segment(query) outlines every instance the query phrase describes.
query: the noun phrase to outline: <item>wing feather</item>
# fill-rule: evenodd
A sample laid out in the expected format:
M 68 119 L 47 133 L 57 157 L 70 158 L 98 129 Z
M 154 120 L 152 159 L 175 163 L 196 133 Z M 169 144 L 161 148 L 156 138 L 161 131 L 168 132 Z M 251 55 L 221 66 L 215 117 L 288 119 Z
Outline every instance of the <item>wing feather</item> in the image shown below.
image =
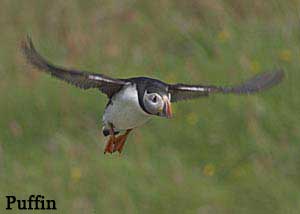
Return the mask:
M 127 82 L 123 80 L 111 78 L 102 74 L 93 73 L 71 69 L 67 69 L 54 65 L 49 62 L 38 53 L 35 48 L 30 37 L 28 37 L 26 41 L 22 41 L 21 48 L 24 55 L 28 62 L 36 68 L 64 81 L 71 84 L 83 89 L 97 88 L 104 93 L 109 97 L 110 97 L 115 93 L 121 89 Z
M 207 96 L 212 93 L 223 93 L 228 94 L 226 93 L 241 94 L 249 94 L 259 92 L 265 90 L 274 86 L 281 82 L 284 76 L 283 70 L 272 71 L 266 72 L 259 74 L 248 80 L 238 85 L 230 87 L 209 86 L 199 85 L 191 85 L 178 83 L 178 84 L 169 85 L 169 91 L 171 94 L 171 102 L 175 102 L 183 100 L 193 99 L 205 96 Z

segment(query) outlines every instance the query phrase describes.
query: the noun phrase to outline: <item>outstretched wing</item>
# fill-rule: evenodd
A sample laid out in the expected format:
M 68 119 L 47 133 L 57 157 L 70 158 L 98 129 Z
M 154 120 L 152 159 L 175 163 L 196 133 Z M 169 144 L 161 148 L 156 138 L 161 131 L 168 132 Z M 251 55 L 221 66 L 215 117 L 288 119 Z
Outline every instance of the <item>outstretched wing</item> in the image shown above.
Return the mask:
M 257 75 L 239 85 L 230 87 L 207 86 L 199 85 L 191 85 L 178 83 L 178 84 L 169 85 L 169 91 L 171 94 L 171 102 L 175 102 L 183 100 L 193 99 L 198 98 L 203 96 L 207 96 L 212 93 L 221 93 L 248 94 L 255 93 L 269 88 L 279 83 L 283 79 L 284 75 L 283 70 L 277 70 L 275 71 L 265 72 Z
M 111 78 L 102 74 L 92 73 L 84 71 L 80 71 L 71 69 L 67 69 L 53 65 L 40 55 L 36 50 L 33 44 L 31 39 L 28 37 L 26 41 L 22 41 L 21 48 L 24 55 L 29 63 L 38 69 L 50 74 L 53 76 L 65 81 L 80 88 L 84 89 L 97 88 L 104 93 L 110 98 L 113 94 L 120 90 L 127 82 L 123 80 Z

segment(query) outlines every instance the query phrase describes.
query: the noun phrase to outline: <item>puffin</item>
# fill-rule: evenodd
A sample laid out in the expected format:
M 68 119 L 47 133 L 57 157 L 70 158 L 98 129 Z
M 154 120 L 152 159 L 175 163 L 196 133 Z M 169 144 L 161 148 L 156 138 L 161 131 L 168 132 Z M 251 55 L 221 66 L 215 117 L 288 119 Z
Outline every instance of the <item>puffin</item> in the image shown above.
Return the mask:
M 123 79 L 119 78 L 113 78 L 103 74 L 96 73 L 66 68 L 52 64 L 48 60 L 38 53 L 30 37 L 28 37 L 21 42 L 21 50 L 27 62 L 38 70 L 43 71 L 70 84 L 82 89 L 97 89 L 101 92 L 107 95 L 108 101 L 103 114 L 102 121 L 103 125 L 102 132 L 106 139 L 104 154 L 117 152 L 122 153 L 127 137 L 131 131 L 147 122 L 152 117 L 157 116 L 167 118 L 172 118 L 173 114 L 172 109 L 172 104 L 181 101 L 205 97 L 214 94 L 253 94 L 268 89 L 282 81 L 285 72 L 281 69 L 276 69 L 269 71 L 263 72 L 239 84 L 231 86 L 200 85 L 196 84 L 186 84 L 182 83 L 170 84 L 157 79 L 146 77 L 136 77 Z

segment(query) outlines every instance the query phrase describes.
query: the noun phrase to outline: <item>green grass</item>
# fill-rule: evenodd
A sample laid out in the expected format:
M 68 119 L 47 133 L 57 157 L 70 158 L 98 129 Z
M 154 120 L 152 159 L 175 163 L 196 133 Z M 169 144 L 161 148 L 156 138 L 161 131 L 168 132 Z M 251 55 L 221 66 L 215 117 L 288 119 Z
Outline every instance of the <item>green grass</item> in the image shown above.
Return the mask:
M 197 1 L 108 1 L 31 1 L 1 0 L 0 5 L 0 117 L 0 213 L 4 213 L 5 195 L 14 194 L 21 198 L 26 198 L 31 194 L 42 194 L 57 201 L 58 213 L 269 213 L 297 213 L 300 208 L 300 96 L 300 63 L 299 2 L 291 0 L 283 1 L 273 0 L 265 1 L 211 0 Z M 29 33 L 40 52 L 57 64 L 106 74 L 114 77 L 149 76 L 175 83 L 179 82 L 226 85 L 239 82 L 265 70 L 282 68 L 287 72 L 284 82 L 271 90 L 252 96 L 218 95 L 193 101 L 179 103 L 174 106 L 175 118 L 171 120 L 156 118 L 130 134 L 123 156 L 103 154 L 103 138 L 101 134 L 101 118 L 107 99 L 97 91 L 82 91 L 36 71 L 27 66 L 19 50 L 19 42 Z M 16 210 L 8 213 L 20 213 Z

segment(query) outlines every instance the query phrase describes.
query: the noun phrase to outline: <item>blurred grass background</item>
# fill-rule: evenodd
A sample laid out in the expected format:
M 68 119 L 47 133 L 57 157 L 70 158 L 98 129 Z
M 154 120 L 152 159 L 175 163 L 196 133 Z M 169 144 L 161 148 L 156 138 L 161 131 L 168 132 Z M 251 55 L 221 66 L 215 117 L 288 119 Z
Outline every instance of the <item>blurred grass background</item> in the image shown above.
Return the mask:
M 57 201 L 58 213 L 262 213 L 298 213 L 300 208 L 300 84 L 299 64 L 300 54 L 300 2 L 296 0 L 241 1 L 237 0 L 193 0 L 189 1 L 171 0 L 155 1 L 67 0 L 47 1 L 29 0 L 25 1 L 1 0 L 0 5 L 0 153 L 0 213 L 4 213 L 5 195 L 12 194 L 25 199 L 31 194 L 41 194 Z M 171 120 L 155 118 L 131 134 L 123 155 L 103 155 L 103 138 L 101 134 L 101 118 L 107 99 L 96 90 L 82 91 L 36 71 L 27 66 L 19 50 L 19 41 L 30 33 L 39 51 L 57 64 L 106 74 L 114 77 L 151 76 L 170 82 L 179 82 L 226 85 L 244 80 L 259 72 L 281 67 L 287 72 L 283 83 L 269 91 L 252 96 L 226 96 L 218 95 L 193 101 L 178 103 L 175 107 L 175 118 Z

